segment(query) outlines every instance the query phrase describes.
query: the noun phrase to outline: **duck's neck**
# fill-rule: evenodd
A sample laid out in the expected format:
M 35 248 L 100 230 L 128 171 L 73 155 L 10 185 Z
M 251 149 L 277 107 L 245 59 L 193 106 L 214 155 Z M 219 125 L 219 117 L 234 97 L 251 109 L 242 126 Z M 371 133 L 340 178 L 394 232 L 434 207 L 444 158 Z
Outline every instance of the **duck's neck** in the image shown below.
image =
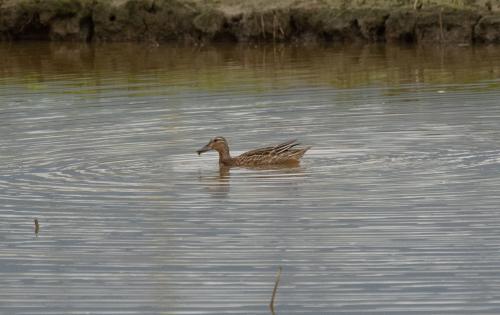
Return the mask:
M 219 155 L 219 164 L 224 165 L 230 165 L 232 160 L 231 155 L 230 157 L 229 147 L 228 149 L 227 147 L 222 150 L 218 151 Z

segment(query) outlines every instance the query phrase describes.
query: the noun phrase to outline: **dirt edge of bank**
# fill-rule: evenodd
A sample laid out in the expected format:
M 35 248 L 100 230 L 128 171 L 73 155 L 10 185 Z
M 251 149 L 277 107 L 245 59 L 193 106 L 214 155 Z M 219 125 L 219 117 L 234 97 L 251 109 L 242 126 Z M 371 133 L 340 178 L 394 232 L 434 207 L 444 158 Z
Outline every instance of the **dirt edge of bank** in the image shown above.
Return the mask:
M 230 10 L 198 1 L 172 0 L 123 0 L 117 1 L 95 0 L 29 0 L 13 1 L 0 0 L 0 40 L 43 40 L 97 42 L 115 41 L 144 41 L 155 43 L 174 41 L 193 43 L 226 42 L 281 42 L 304 43 L 339 42 L 392 42 L 415 43 L 435 42 L 461 44 L 500 42 L 500 13 L 488 6 L 464 8 L 431 5 L 420 7 L 405 6 L 388 8 L 350 7 L 338 7 L 319 2 L 306 5 L 299 1 L 287 6 L 242 8 Z

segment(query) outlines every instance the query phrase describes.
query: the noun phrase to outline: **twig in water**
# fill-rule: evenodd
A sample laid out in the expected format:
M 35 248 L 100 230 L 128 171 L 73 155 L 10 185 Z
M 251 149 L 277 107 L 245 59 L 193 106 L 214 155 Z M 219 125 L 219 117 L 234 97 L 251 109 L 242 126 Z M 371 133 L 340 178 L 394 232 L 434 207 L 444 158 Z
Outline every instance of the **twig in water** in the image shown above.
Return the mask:
M 269 306 L 273 315 L 275 314 L 274 308 L 274 304 L 275 298 L 280 280 L 281 273 L 282 271 L 282 267 L 280 266 L 278 270 L 278 272 L 273 290 L 272 295 L 271 301 Z
M 273 16 L 273 42 L 277 41 L 276 40 L 276 14 L 274 11 Z
M 35 228 L 35 235 L 38 235 L 39 230 L 39 226 L 38 219 L 35 218 L 34 220 Z
M 440 34 L 440 42 L 443 43 L 444 41 L 443 23 L 442 19 L 442 15 L 443 9 L 441 8 L 439 12 L 439 18 Z
M 263 14 L 260 15 L 261 21 L 261 29 L 262 35 L 265 40 L 266 37 L 265 26 Z
M 420 0 L 415 0 L 414 2 L 413 9 L 416 10 L 417 10 L 418 6 L 418 1 Z

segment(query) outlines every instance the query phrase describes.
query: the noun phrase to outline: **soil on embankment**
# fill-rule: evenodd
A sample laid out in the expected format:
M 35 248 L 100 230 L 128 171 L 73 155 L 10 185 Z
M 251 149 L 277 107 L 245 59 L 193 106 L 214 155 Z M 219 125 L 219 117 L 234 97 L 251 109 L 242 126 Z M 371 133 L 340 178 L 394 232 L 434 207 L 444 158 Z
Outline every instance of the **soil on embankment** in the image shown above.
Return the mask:
M 178 41 L 198 43 L 223 41 L 228 42 L 260 42 L 264 41 L 295 42 L 351 42 L 355 41 L 420 43 L 424 42 L 469 43 L 481 42 L 500 43 L 500 0 L 304 0 L 281 0 L 275 1 L 253 0 L 0 0 L 0 40 L 50 40 L 73 41 L 149 41 L 153 42 Z

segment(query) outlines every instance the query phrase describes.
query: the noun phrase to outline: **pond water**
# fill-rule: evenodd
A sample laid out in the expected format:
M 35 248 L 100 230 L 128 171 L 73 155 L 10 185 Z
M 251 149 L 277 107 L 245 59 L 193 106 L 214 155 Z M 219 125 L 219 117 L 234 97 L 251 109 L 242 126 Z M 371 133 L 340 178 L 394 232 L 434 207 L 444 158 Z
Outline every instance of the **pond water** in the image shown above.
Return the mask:
M 275 302 L 275 314 L 500 314 L 500 47 L 408 47 L 386 46 L 299 47 L 283 46 L 153 47 L 133 44 L 82 45 L 35 43 L 0 43 L 0 314 L 271 314 L 268 306 L 279 266 L 283 268 Z M 295 138 L 312 147 L 298 167 L 263 169 L 234 168 L 220 173 L 214 152 L 198 156 L 194 152 L 215 136 L 226 136 L 234 154 Z M 40 222 L 37 235 L 32 220 Z

